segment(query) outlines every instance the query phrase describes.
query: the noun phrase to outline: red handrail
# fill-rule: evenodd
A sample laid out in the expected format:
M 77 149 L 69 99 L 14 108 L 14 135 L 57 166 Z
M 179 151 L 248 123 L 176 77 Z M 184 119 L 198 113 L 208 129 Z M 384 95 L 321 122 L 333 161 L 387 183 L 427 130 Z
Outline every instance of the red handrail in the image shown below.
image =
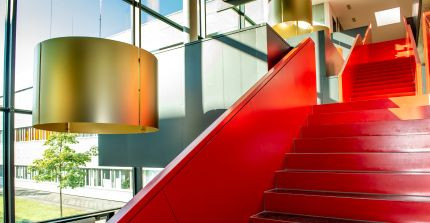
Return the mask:
M 412 55 L 408 56 L 413 56 L 415 59 L 415 65 L 416 63 L 415 71 L 416 75 L 415 79 L 416 89 L 416 94 L 420 96 L 423 92 L 422 79 L 421 64 L 417 49 L 416 43 L 413 34 L 411 27 L 406 21 L 406 20 L 403 16 L 403 21 L 406 32 L 406 44 L 408 48 L 412 48 Z M 410 51 L 408 51 L 409 55 Z
M 371 32 L 372 28 L 372 24 L 369 24 L 369 25 L 366 30 L 364 37 L 362 41 L 362 44 L 368 44 L 372 42 L 372 34 Z
M 301 44 L 291 51 L 243 96 L 196 139 L 153 180 L 145 187 L 112 218 L 108 222 L 158 222 L 162 223 L 185 222 L 189 223 L 200 222 L 224 222 L 247 223 L 249 217 L 262 209 L 263 191 L 273 187 L 273 177 L 274 171 L 281 168 L 284 158 L 284 154 L 291 150 L 293 139 L 299 135 L 300 130 L 307 122 L 307 118 L 316 102 L 316 86 L 315 59 L 314 43 L 309 39 L 305 39 Z
M 422 21 L 421 23 L 423 36 L 424 54 L 425 61 L 426 67 L 426 92 L 428 93 L 430 89 L 430 66 L 429 62 L 430 58 L 429 52 L 430 53 L 429 47 L 430 37 L 430 22 L 429 20 L 430 16 L 430 12 L 424 12 L 422 15 Z
M 341 102 L 345 102 L 349 101 L 351 92 L 351 70 L 353 65 L 353 61 L 352 58 L 355 53 L 357 46 L 363 45 L 363 41 L 360 34 L 357 34 L 357 35 L 354 41 L 350 50 L 350 52 L 344 63 L 343 68 L 342 67 L 339 77 L 338 75 L 339 93 L 339 101 Z

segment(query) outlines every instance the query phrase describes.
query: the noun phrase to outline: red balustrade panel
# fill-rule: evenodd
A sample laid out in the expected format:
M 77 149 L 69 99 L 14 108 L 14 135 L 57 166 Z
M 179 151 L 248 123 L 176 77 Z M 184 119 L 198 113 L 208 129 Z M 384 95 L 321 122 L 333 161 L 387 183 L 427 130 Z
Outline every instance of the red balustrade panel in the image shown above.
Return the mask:
M 314 44 L 310 39 L 306 39 L 297 47 L 291 51 L 242 97 L 207 129 L 176 158 L 149 184 L 143 189 L 122 209 L 109 222 L 177 223 L 248 223 L 249 217 L 263 209 L 263 191 L 273 188 L 275 171 L 281 168 L 287 152 L 291 151 L 293 141 L 299 134 L 301 128 L 306 125 L 308 116 L 312 111 L 312 107 L 316 102 L 316 84 Z

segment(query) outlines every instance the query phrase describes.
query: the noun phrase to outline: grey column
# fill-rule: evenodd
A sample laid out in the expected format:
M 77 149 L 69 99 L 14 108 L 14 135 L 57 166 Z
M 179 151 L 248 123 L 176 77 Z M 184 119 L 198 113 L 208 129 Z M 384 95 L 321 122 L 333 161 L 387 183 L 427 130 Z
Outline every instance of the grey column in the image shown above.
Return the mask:
M 199 19 L 198 10 L 198 0 L 183 0 L 183 6 L 184 26 L 184 43 L 192 42 L 193 41 L 198 40 L 198 17 Z

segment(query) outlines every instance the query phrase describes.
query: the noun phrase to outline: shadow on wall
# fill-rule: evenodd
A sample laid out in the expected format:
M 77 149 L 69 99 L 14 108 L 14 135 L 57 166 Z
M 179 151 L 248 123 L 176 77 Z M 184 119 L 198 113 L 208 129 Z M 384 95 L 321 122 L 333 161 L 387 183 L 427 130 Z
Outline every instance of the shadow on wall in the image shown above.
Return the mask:
M 273 53 L 268 47 L 267 26 L 260 26 L 253 29 L 218 36 L 211 39 L 185 45 L 169 51 L 171 56 L 163 57 L 160 66 L 163 70 L 159 72 L 159 77 L 161 74 L 162 88 L 158 90 L 164 94 L 159 102 L 161 104 L 159 126 L 160 131 L 155 133 L 123 135 L 99 135 L 99 164 L 107 166 L 164 167 L 175 157 L 205 129 L 267 72 L 268 66 L 268 54 Z M 173 107 L 168 104 L 174 104 L 176 115 L 165 115 L 166 111 Z M 274 45 L 277 49 L 276 54 L 283 53 L 278 48 L 286 48 L 281 44 L 287 44 L 283 42 Z M 170 65 L 169 69 L 165 68 Z
M 99 141 L 100 148 L 109 150 L 109 153 L 102 153 L 106 156 L 101 156 L 100 162 L 104 163 L 103 157 L 108 160 L 109 165 L 124 166 L 124 164 L 131 166 L 164 167 L 175 157 L 201 132 L 220 115 L 226 110 L 224 109 L 215 110 L 203 113 L 202 79 L 201 75 L 202 71 L 202 44 L 185 45 L 185 117 L 169 118 L 163 118 L 159 120 L 159 131 L 154 133 L 142 134 L 118 135 L 101 135 Z M 135 150 L 136 147 L 140 148 L 140 151 Z M 182 145 L 177 143 L 182 141 Z

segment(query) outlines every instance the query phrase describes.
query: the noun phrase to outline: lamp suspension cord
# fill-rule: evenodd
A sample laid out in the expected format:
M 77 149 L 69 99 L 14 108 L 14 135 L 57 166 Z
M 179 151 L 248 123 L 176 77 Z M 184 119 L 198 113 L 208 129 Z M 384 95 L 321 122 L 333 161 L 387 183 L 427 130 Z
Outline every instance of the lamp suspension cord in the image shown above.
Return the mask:
M 102 12 L 103 0 L 99 0 L 99 35 L 100 39 L 102 35 Z
M 136 27 L 135 22 L 135 9 L 136 7 L 135 0 L 132 0 L 132 44 L 135 45 L 135 27 L 136 29 L 135 25 Z
M 139 126 L 141 123 L 141 37 L 141 27 L 142 29 L 141 20 L 141 15 L 142 11 L 140 7 L 141 7 L 141 0 L 138 0 L 139 6 L 138 11 L 139 9 L 138 18 L 138 60 L 138 115 L 139 115 L 138 120 Z

